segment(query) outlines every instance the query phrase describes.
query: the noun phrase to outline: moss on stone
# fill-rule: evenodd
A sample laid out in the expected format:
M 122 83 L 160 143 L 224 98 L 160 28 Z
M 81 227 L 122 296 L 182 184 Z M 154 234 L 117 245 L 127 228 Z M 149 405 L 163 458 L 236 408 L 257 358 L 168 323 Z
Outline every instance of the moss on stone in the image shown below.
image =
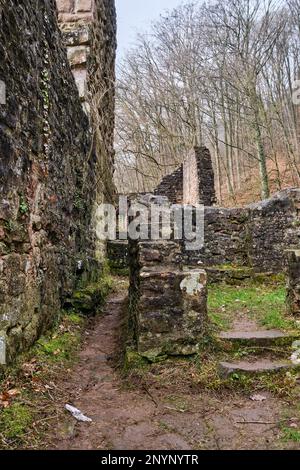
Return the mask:
M 111 265 L 110 264 L 111 273 L 114 275 L 122 277 L 128 277 L 130 272 L 129 269 L 130 268 L 122 268 Z
M 157 363 L 165 361 L 168 357 L 168 355 L 164 354 L 163 354 L 161 349 L 154 349 L 152 350 L 151 350 L 141 353 L 140 356 L 145 359 L 150 363 Z
M 19 211 L 21 215 L 24 215 L 28 213 L 29 212 L 29 208 L 28 203 L 24 195 L 22 194 L 19 199 Z
M 74 293 L 72 298 L 68 302 L 68 304 L 77 311 L 87 315 L 95 315 L 97 311 L 104 303 L 112 287 L 113 282 L 111 277 L 105 273 L 98 282 L 93 283 L 84 288 L 79 289 Z
M 149 361 L 144 357 L 141 356 L 138 352 L 131 349 L 132 348 L 127 348 L 125 354 L 124 366 L 124 370 L 125 372 L 133 369 L 138 369 L 145 368 L 148 364 L 149 366 Z
M 254 284 L 282 284 L 285 280 L 285 273 L 277 273 L 265 272 L 259 273 L 255 271 L 252 267 L 248 266 L 242 266 L 231 264 L 220 265 L 210 266 L 206 268 L 208 275 L 208 281 L 210 285 L 213 284 L 224 283 L 233 286 L 251 282 Z
M 84 322 L 84 318 L 82 316 L 75 312 L 71 312 L 67 314 L 67 320 L 71 323 L 78 326 L 82 326 Z

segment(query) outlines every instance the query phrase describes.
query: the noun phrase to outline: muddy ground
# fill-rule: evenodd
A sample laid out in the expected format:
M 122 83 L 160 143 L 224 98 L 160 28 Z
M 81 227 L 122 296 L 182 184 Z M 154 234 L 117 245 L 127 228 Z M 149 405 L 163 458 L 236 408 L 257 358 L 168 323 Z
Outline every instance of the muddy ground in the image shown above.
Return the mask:
M 93 328 L 84 332 L 86 336 L 78 362 L 66 375 L 60 385 L 65 401 L 75 406 L 92 419 L 92 423 L 77 423 L 75 419 L 66 413 L 57 422 L 52 424 L 52 430 L 47 447 L 64 450 L 82 449 L 137 450 L 264 449 L 300 449 L 300 443 L 283 440 L 282 426 L 291 426 L 291 430 L 298 428 L 299 420 L 290 413 L 292 405 L 288 398 L 280 398 L 269 391 L 259 390 L 266 400 L 262 402 L 250 399 L 258 390 L 237 391 L 219 391 L 190 389 L 182 383 L 182 378 L 176 384 L 176 372 L 172 381 L 147 383 L 130 383 L 130 379 L 124 377 L 116 366 L 116 358 L 119 353 L 120 325 L 122 321 L 125 292 L 110 295 L 102 317 L 98 318 Z

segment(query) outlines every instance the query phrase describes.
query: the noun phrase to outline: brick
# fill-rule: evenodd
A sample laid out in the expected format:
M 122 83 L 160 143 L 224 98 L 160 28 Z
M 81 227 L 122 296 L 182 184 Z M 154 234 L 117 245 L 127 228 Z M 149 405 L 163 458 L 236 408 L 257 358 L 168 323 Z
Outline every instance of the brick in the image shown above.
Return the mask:
M 80 98 L 85 98 L 87 89 L 87 70 L 85 69 L 75 69 L 74 68 L 73 73 L 79 93 Z
M 57 6 L 58 11 L 60 12 L 67 13 L 71 13 L 73 8 L 74 0 L 56 0 Z
M 93 3 L 92 0 L 75 0 L 75 12 L 78 13 L 87 12 L 91 12 L 93 7 Z
M 74 66 L 86 64 L 88 55 L 88 48 L 85 46 L 77 46 L 68 49 L 68 58 L 71 65 L 72 66 Z
M 93 19 L 93 14 L 91 13 L 85 12 L 87 13 L 78 13 L 74 14 L 70 13 L 60 13 L 58 17 L 58 19 L 60 23 L 80 23 L 78 22 L 86 23 L 91 22 Z

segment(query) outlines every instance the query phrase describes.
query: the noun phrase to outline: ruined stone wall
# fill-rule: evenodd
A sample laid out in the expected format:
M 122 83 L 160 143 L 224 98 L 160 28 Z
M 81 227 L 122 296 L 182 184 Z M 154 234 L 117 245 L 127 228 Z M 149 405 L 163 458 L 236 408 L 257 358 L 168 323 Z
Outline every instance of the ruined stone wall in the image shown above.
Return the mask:
M 114 163 L 115 154 L 114 149 L 115 106 L 115 59 L 117 43 L 116 40 L 117 35 L 116 30 L 116 13 L 114 0 L 95 0 L 94 20 L 91 30 L 91 51 L 88 72 L 88 80 L 89 102 L 91 110 L 91 119 L 93 131 L 93 142 L 95 154 L 97 158 L 96 172 L 98 176 L 97 180 L 98 198 L 97 203 L 106 202 L 114 202 L 116 191 L 113 181 Z
M 181 165 L 176 171 L 171 174 L 164 177 L 159 186 L 155 189 L 154 194 L 163 196 L 167 197 L 171 204 L 183 204 L 183 165 Z
M 286 252 L 287 270 L 286 269 L 287 275 L 287 311 L 291 316 L 300 317 L 300 249 L 291 249 Z
M 205 246 L 199 251 L 185 251 L 184 255 L 186 263 L 194 265 L 214 266 L 221 265 L 232 265 L 253 267 L 257 272 L 279 272 L 285 267 L 285 250 L 299 244 L 300 232 L 299 206 L 300 202 L 300 190 L 288 190 L 279 193 L 270 199 L 244 208 L 232 209 L 224 209 L 216 207 L 205 209 Z
M 176 171 L 169 175 L 165 176 L 159 186 L 155 189 L 154 194 L 168 197 L 169 201 L 173 204 L 182 204 L 193 205 L 202 204 L 209 207 L 216 203 L 216 197 L 214 175 L 211 156 L 209 150 L 205 147 L 195 147 L 187 156 L 182 165 Z
M 186 262 L 193 265 L 202 264 L 206 266 L 211 266 L 227 264 L 248 265 L 249 261 L 248 252 L 249 240 L 248 230 L 249 210 L 245 209 L 226 209 L 211 207 L 205 209 L 204 227 L 205 233 L 204 245 L 203 249 L 196 251 L 186 251 L 185 256 Z
M 64 40 L 67 48 L 68 57 L 85 111 L 89 114 L 88 93 L 88 60 L 90 55 L 91 37 L 91 25 L 93 24 L 95 7 L 95 0 L 56 0 L 58 12 L 59 23 L 64 36 Z
M 16 353 L 26 348 L 44 331 L 52 324 L 65 298 L 71 294 L 80 273 L 84 273 L 84 279 L 98 273 L 98 265 L 95 259 L 96 240 L 92 222 L 94 207 L 98 194 L 96 169 L 98 161 L 91 127 L 82 107 L 69 64 L 66 51 L 58 25 L 54 0 L 45 0 L 37 5 L 36 1 L 17 2 L 13 0 L 0 0 L 0 79 L 6 83 L 7 99 L 5 104 L 0 106 L 0 343 L 2 347 L 1 361 L 10 361 Z M 110 6 L 114 12 L 113 2 L 103 2 L 103 7 Z M 112 112 L 114 103 L 110 103 L 108 113 Z M 115 56 L 112 42 L 111 57 Z M 110 117 L 109 126 L 114 121 Z
M 67 49 L 68 57 L 79 92 L 83 107 L 90 120 L 90 124 L 92 131 L 92 146 L 93 152 L 89 158 L 94 160 L 90 162 L 97 177 L 95 181 L 97 195 L 93 210 L 93 224 L 96 231 L 97 223 L 97 207 L 104 202 L 114 202 L 116 191 L 113 181 L 114 163 L 114 137 L 115 115 L 114 111 L 115 95 L 115 67 L 116 35 L 116 14 L 114 0 L 57 0 L 59 22 Z M 105 252 L 105 246 L 100 240 L 96 240 L 96 255 L 98 259 L 103 259 Z
M 200 269 L 185 269 L 181 262 L 181 249 L 180 244 L 172 241 L 154 241 L 150 242 L 130 241 L 129 245 L 130 261 L 130 274 L 129 307 L 130 314 L 128 331 L 132 334 L 128 342 L 133 351 L 137 351 L 141 356 L 151 361 L 160 356 L 171 355 L 188 355 L 197 353 L 207 327 L 207 299 L 206 272 Z
M 184 162 L 183 167 L 183 203 L 190 205 L 195 205 L 199 203 L 200 197 L 199 189 L 198 168 L 197 161 L 194 150 L 188 153 L 188 155 Z
M 217 198 L 216 197 L 214 175 L 210 151 L 205 147 L 195 147 L 188 155 L 183 164 L 183 203 L 193 205 L 202 204 L 208 207 L 213 206 L 216 202 Z

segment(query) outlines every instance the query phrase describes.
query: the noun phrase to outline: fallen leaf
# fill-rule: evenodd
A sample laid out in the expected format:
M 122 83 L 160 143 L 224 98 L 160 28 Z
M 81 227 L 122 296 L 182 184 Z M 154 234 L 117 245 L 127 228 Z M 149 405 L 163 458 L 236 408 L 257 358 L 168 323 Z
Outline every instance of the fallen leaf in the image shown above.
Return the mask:
M 9 401 L 10 397 L 8 393 L 7 392 L 3 392 L 0 396 L 0 400 L 3 402 Z
M 21 392 L 20 390 L 16 389 L 12 389 L 7 392 L 7 394 L 10 395 L 8 396 L 12 398 L 20 394 Z

